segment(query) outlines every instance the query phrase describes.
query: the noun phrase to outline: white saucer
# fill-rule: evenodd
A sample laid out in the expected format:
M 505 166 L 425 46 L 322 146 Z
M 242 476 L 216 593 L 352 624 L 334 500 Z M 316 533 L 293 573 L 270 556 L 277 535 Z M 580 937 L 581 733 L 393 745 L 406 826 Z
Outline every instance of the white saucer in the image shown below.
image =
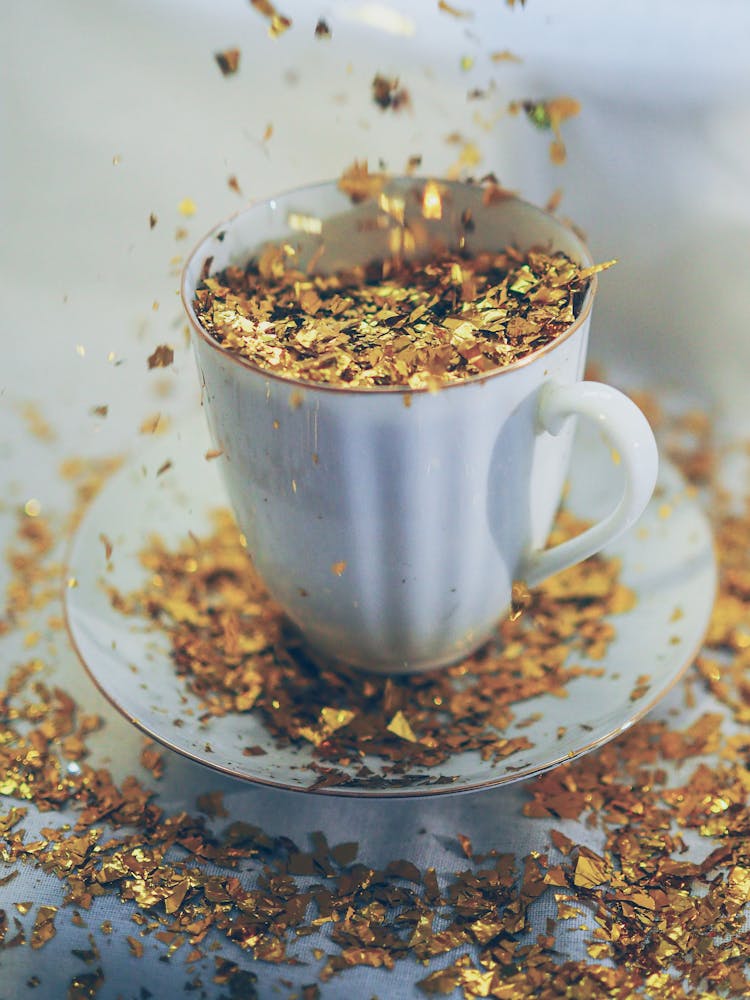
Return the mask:
M 151 534 L 159 533 L 168 545 L 207 530 L 207 512 L 228 504 L 216 462 L 203 458 L 210 445 L 202 413 L 184 421 L 180 430 L 158 438 L 139 452 L 108 484 L 89 508 L 72 543 L 66 577 L 75 577 L 78 586 L 65 590 L 69 633 L 82 662 L 99 689 L 122 714 L 152 738 L 202 764 L 242 779 L 291 790 L 313 790 L 328 794 L 381 797 L 447 794 L 503 784 L 534 775 L 589 751 L 616 736 L 651 709 L 684 672 L 699 648 L 709 620 L 716 587 L 716 569 L 710 530 L 706 518 L 675 468 L 663 461 L 656 494 L 639 523 L 606 552 L 622 559 L 622 581 L 638 595 L 634 608 L 613 619 L 617 635 L 608 648 L 602 677 L 580 677 L 568 683 L 568 698 L 546 694 L 524 702 L 525 725 L 516 732 L 512 723 L 502 736 L 526 735 L 532 746 L 498 762 L 483 761 L 477 751 L 457 753 L 431 773 L 424 767 L 400 780 L 374 787 L 358 781 L 353 769 L 346 784 L 312 789 L 319 775 L 311 770 L 312 746 L 278 747 L 256 714 L 233 714 L 200 722 L 201 705 L 173 669 L 166 633 L 147 629 L 147 621 L 124 616 L 113 608 L 101 582 L 125 594 L 142 587 L 145 573 L 137 557 Z M 572 487 L 565 503 L 576 515 L 596 519 L 614 504 L 610 458 L 599 442 L 581 429 L 576 440 L 570 476 Z M 115 551 L 108 569 L 101 534 L 111 540 Z M 266 755 L 246 756 L 242 750 L 250 745 L 263 747 Z M 157 475 L 168 460 L 172 466 Z M 575 662 L 587 663 L 578 653 Z

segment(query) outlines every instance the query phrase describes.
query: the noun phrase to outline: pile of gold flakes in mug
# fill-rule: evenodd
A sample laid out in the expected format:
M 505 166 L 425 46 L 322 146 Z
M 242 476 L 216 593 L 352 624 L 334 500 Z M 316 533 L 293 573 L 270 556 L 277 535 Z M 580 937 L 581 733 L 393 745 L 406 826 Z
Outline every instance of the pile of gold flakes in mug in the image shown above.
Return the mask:
M 60 631 L 58 546 L 71 527 L 27 504 L 7 558 L 11 572 L 0 635 L 22 636 L 30 657 L 8 671 L 0 697 L 0 790 L 6 805 L 0 817 L 0 855 L 7 866 L 0 883 L 8 900 L 20 864 L 56 874 L 64 887 L 59 904 L 22 899 L 0 914 L 0 949 L 45 947 L 64 920 L 84 929 L 96 920 L 98 897 L 115 897 L 128 906 L 134 930 L 127 942 L 134 960 L 157 941 L 165 958 L 184 956 L 185 991 L 222 983 L 234 999 L 256 997 L 256 974 L 222 954 L 222 940 L 241 946 L 252 958 L 284 968 L 299 952 L 299 938 L 313 936 L 309 982 L 293 994 L 303 1000 L 324 997 L 328 980 L 356 965 L 388 970 L 408 958 L 426 963 L 419 987 L 428 997 L 460 991 L 463 998 L 629 998 L 638 993 L 659 1000 L 747 996 L 749 936 L 746 904 L 750 893 L 750 737 L 747 733 L 750 698 L 750 510 L 722 512 L 715 523 L 722 584 L 704 651 L 682 687 L 687 709 L 696 704 L 696 688 L 708 708 L 685 729 L 664 720 L 642 722 L 596 753 L 528 782 L 524 814 L 552 823 L 547 848 L 519 860 L 492 845 L 476 845 L 456 830 L 456 872 L 423 870 L 406 858 L 375 867 L 359 856 L 357 843 L 330 843 L 319 833 L 303 844 L 268 834 L 248 820 L 221 822 L 228 815 L 219 793 L 199 797 L 195 814 L 164 812 L 155 797 L 166 760 L 146 741 L 140 762 L 153 774 L 153 788 L 131 776 L 117 784 L 95 755 L 90 736 L 105 721 L 82 711 L 70 693 L 48 683 L 48 664 L 36 652 L 36 622 Z M 180 621 L 179 600 L 194 601 L 197 616 L 207 614 L 208 572 L 238 574 L 236 548 L 222 545 L 229 528 L 222 522 L 206 545 L 195 592 L 165 595 L 153 611 L 174 634 L 175 663 L 213 712 L 239 711 L 217 656 L 193 675 L 179 665 L 190 636 Z M 379 707 L 369 714 L 356 699 L 350 707 L 387 757 L 389 744 L 385 723 L 404 710 L 394 678 L 370 696 Z M 310 711 L 305 732 L 293 687 L 277 736 L 310 740 L 320 750 L 333 735 L 338 753 L 348 752 L 341 730 L 324 731 L 327 716 Z M 82 966 L 69 985 L 68 1000 L 94 998 L 106 980 L 106 957 L 91 934 L 88 947 L 74 951 Z M 714 455 L 706 445 L 707 422 L 691 416 L 682 429 L 697 436 L 696 447 L 677 455 L 688 478 L 700 486 L 710 479 Z M 419 699 L 408 723 L 421 738 L 433 734 L 432 763 L 453 749 L 435 736 L 432 707 Z M 145 561 L 167 581 L 178 580 L 181 555 L 154 544 Z M 86 500 L 108 468 L 69 462 L 65 470 Z M 604 574 L 595 603 L 626 600 L 616 581 L 616 571 L 600 563 L 595 572 Z M 238 644 L 229 609 L 212 625 L 211 642 L 223 631 L 226 656 Z M 602 846 L 598 851 L 574 842 L 572 820 L 600 831 Z M 566 929 L 585 939 L 586 959 L 566 959 Z M 30 839 L 22 823 L 31 808 L 50 817 L 38 835 Z M 415 686 L 451 698 L 451 681 L 415 680 Z M 540 930 L 532 907 L 546 897 L 555 915 Z M 481 747 L 487 713 L 474 729 L 460 735 Z M 594 629 L 590 645 L 602 649 L 608 637 Z M 247 688 L 243 694 L 256 705 L 267 696 Z M 676 777 L 668 778 L 666 762 L 680 762 Z M 98 922 L 102 935 L 114 932 L 107 919 Z M 538 597 L 537 612 L 555 597 Z M 565 677 L 553 674 L 550 685 L 564 685 Z M 732 717 L 739 725 L 732 735 L 725 730 Z M 36 974 L 26 985 L 45 987 Z M 687 858 L 688 843 L 703 845 Z M 464 706 L 448 705 L 457 718 Z
M 576 321 L 591 276 L 615 264 L 614 260 L 583 268 L 561 252 L 508 247 L 503 252 L 470 254 L 445 250 L 423 261 L 400 255 L 411 231 L 403 221 L 404 197 L 385 195 L 383 175 L 363 174 L 374 188 L 352 189 L 345 176 L 340 183 L 353 198 L 375 197 L 384 218 L 399 222 L 391 231 L 397 239 L 393 257 L 328 275 L 314 273 L 315 253 L 307 269 L 299 269 L 294 248 L 289 243 L 268 246 L 244 267 L 230 266 L 213 276 L 205 275 L 195 294 L 193 309 L 200 324 L 222 347 L 271 372 L 294 379 L 353 387 L 404 386 L 414 389 L 435 388 L 509 366 L 549 344 Z M 441 218 L 442 209 L 440 185 L 428 181 L 423 188 L 422 211 L 425 218 Z M 290 225 L 321 234 L 323 221 L 312 217 L 290 216 Z M 508 197 L 498 186 L 485 187 L 485 201 Z M 462 219 L 466 233 L 473 227 L 469 212 Z

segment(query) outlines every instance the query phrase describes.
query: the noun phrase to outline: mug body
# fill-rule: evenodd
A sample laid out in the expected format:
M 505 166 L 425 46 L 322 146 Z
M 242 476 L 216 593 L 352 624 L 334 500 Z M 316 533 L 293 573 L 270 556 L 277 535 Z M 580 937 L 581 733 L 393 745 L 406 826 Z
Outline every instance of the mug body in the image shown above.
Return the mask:
M 382 672 L 411 672 L 434 668 L 461 659 L 485 640 L 508 607 L 512 584 L 525 553 L 544 544 L 560 500 L 572 441 L 572 425 L 555 438 L 537 429 L 537 401 L 542 386 L 550 379 L 566 385 L 581 379 L 585 362 L 592 287 L 573 326 L 549 346 L 510 367 L 433 391 L 390 388 L 357 389 L 300 382 L 264 371 L 219 347 L 193 320 L 191 325 L 206 414 L 233 507 L 256 568 L 270 591 L 315 650 L 341 663 Z M 188 308 L 208 258 L 210 273 L 247 260 L 269 242 L 295 241 L 301 255 L 316 252 L 288 230 L 289 215 L 322 215 L 332 223 L 325 234 L 328 270 L 389 255 L 386 246 L 373 245 L 373 230 L 364 224 L 374 207 L 354 207 L 331 185 L 290 194 L 251 208 L 215 232 L 198 248 L 186 270 L 183 293 Z M 442 220 L 430 220 L 434 236 L 455 246 L 464 229 L 456 222 L 470 210 L 476 222 L 466 245 L 473 251 L 540 245 L 563 251 L 586 267 L 591 263 L 577 236 L 541 211 L 512 198 L 484 207 L 481 188 L 447 184 L 446 211 Z M 398 182 L 407 199 L 419 181 Z

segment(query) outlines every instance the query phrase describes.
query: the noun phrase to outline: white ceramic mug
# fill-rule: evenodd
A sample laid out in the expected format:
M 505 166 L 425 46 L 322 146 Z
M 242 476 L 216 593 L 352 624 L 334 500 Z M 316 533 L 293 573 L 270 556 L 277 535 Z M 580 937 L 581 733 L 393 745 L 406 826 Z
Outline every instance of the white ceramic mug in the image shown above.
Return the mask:
M 430 392 L 400 387 L 352 388 L 299 381 L 272 373 L 222 349 L 198 324 L 191 304 L 202 275 L 246 262 L 268 243 L 288 243 L 297 251 L 296 267 L 315 257 L 318 272 L 388 256 L 394 222 L 373 200 L 355 205 L 330 182 L 257 203 L 214 230 L 196 249 L 183 272 L 182 296 L 190 321 L 208 421 L 236 516 L 255 565 L 270 591 L 316 652 L 341 663 L 385 673 L 417 672 L 457 661 L 485 641 L 509 606 L 513 581 L 522 580 L 531 585 L 595 553 L 634 523 L 651 497 L 657 473 L 657 449 L 646 419 L 632 402 L 610 386 L 582 381 L 596 278 L 591 281 L 574 323 L 550 344 L 513 365 Z M 407 225 L 455 247 L 461 239 L 469 251 L 538 246 L 563 251 L 586 268 L 593 261 L 575 233 L 550 215 L 512 196 L 484 206 L 482 189 L 469 184 L 443 183 L 442 218 L 424 220 L 421 207 L 422 181 L 401 178 L 389 182 L 388 196 L 404 198 Z M 576 414 L 597 422 L 609 447 L 618 453 L 625 487 L 617 509 L 577 538 L 552 548 L 544 547 L 564 489 Z M 323 219 L 321 234 L 301 235 L 288 222 L 303 217 Z

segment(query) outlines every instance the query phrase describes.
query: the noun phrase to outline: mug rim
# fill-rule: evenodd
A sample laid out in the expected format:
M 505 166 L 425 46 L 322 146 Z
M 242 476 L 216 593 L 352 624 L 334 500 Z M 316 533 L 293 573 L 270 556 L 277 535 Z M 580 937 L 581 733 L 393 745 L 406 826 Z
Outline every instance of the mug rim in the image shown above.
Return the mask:
M 598 285 L 598 273 L 592 275 L 579 313 L 568 327 L 546 344 L 523 357 L 503 366 L 455 381 L 442 383 L 435 387 L 412 387 L 408 385 L 389 385 L 353 386 L 346 383 L 320 382 L 278 373 L 254 363 L 251 359 L 226 349 L 214 339 L 198 320 L 192 307 L 196 287 L 188 287 L 188 273 L 203 248 L 222 231 L 247 214 L 272 201 L 318 190 L 337 188 L 340 180 L 334 179 L 300 186 L 254 200 L 210 228 L 187 256 L 180 276 L 180 297 L 192 331 L 222 356 L 246 370 L 291 387 L 308 391 L 359 394 L 371 396 L 383 394 L 408 396 L 457 389 L 464 385 L 482 384 L 530 365 L 550 354 L 576 333 L 589 318 Z M 592 267 L 593 258 L 587 244 L 577 232 L 548 211 L 503 188 L 504 201 L 514 201 L 525 209 L 550 221 L 556 227 L 568 231 L 577 239 L 584 254 Z M 469 189 L 481 191 L 483 186 L 475 182 L 447 180 L 431 177 L 400 175 L 389 175 L 386 182 L 422 184 L 433 182 L 452 189 Z

